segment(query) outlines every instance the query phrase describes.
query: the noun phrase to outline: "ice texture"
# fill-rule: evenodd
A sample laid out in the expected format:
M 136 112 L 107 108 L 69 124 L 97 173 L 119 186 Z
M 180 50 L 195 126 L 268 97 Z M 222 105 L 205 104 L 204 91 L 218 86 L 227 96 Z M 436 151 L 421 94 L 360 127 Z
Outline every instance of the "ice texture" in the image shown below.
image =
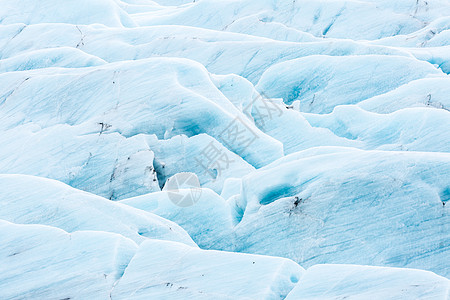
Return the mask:
M 450 203 L 450 4 L 448 0 L 93 0 L 0 1 L 0 299 L 332 299 L 450 299 Z

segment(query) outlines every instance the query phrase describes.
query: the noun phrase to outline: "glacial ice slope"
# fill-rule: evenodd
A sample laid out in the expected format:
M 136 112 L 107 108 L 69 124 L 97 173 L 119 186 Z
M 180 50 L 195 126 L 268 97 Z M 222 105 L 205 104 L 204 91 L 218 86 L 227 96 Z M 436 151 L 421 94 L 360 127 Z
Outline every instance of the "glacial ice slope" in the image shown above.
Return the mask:
M 363 151 L 350 148 L 315 148 L 292 154 L 243 177 L 237 190 L 228 188 L 222 192 L 227 201 L 204 190 L 195 206 L 186 209 L 174 207 L 165 191 L 125 200 L 121 202 L 157 214 L 176 222 L 184 227 L 196 242 L 203 247 L 288 257 L 306 267 L 329 262 L 417 268 L 429 270 L 448 277 L 448 266 L 444 263 L 450 251 L 448 202 L 450 198 L 450 186 L 446 175 L 450 170 L 450 155 L 445 153 Z M 204 224 L 201 231 L 198 223 Z M 221 234 L 216 233 L 221 226 Z
M 286 42 L 240 34 L 215 31 L 184 26 L 166 25 L 160 25 L 132 28 L 113 28 L 95 25 L 47 24 L 49 23 L 31 25 L 15 24 L 0 27 L 0 42 L 2 46 L 1 58 L 5 59 L 38 50 L 50 51 L 54 48 L 67 47 L 75 48 L 109 62 L 140 59 L 152 57 L 184 57 L 200 62 L 211 72 L 224 75 L 232 73 L 243 76 L 256 84 L 263 71 L 274 63 L 316 54 L 325 55 L 360 55 L 371 54 L 411 56 L 409 52 L 402 49 L 368 44 L 364 42 L 345 40 L 337 42 L 332 39 L 319 39 L 313 42 Z M 104 47 L 106 42 L 109 47 Z M 18 57 L 15 63 L 19 63 Z
M 203 188 L 198 191 L 195 205 L 187 207 L 181 207 L 176 205 L 171 199 L 171 191 L 163 191 L 140 196 L 120 201 L 120 203 L 126 204 L 132 207 L 156 214 L 177 223 L 186 230 L 193 239 L 201 248 L 231 251 L 235 250 L 237 241 L 234 234 L 234 228 L 236 221 L 232 213 L 232 208 L 226 200 L 211 190 Z M 192 192 L 190 189 L 180 189 L 177 193 L 182 196 L 189 197 Z
M 45 0 L 37 2 L 32 0 L 26 0 L 18 2 L 13 2 L 6 0 L 0 1 L 0 24 L 6 25 L 11 24 L 22 23 L 26 24 L 51 23 L 89 24 L 102 24 L 112 27 L 120 27 L 124 26 L 129 27 L 135 26 L 135 24 L 127 13 L 121 9 L 115 1 L 105 0 L 97 0 L 93 1 L 85 0 L 66 0 L 62 3 L 55 0 Z
M 287 259 L 271 257 L 215 251 L 207 251 L 189 247 L 178 243 L 152 240 L 143 243 L 129 264 L 122 277 L 117 284 L 111 294 L 112 299 L 231 299 L 284 299 L 299 280 L 304 271 L 300 266 Z M 148 278 L 155 279 L 149 282 Z
M 153 165 L 154 155 L 143 136 L 135 136 L 127 138 L 117 133 L 103 134 L 110 129 L 107 124 L 102 122 L 92 122 L 79 126 L 70 126 L 65 123 L 42 129 L 31 123 L 4 131 L 0 139 L 3 146 L 0 151 L 4 159 L 0 161 L 0 172 L 7 173 L 27 174 L 55 179 L 82 190 L 93 193 L 111 200 L 115 200 L 152 192 L 160 190 L 157 175 Z M 19 134 L 22 139 L 16 139 Z
M 0 155 L 4 157 L 0 162 L 0 173 L 11 173 L 35 175 L 59 180 L 76 188 L 96 194 L 111 200 L 128 198 L 160 190 L 159 180 L 162 186 L 169 177 L 181 171 L 192 172 L 199 174 L 200 183 L 205 187 L 211 188 L 220 193 L 225 179 L 234 176 L 241 177 L 256 169 L 239 156 L 229 150 L 209 135 L 201 134 L 189 138 L 185 136 L 176 136 L 171 139 L 160 140 L 154 135 L 140 134 L 127 138 L 116 132 L 109 134 L 110 126 L 106 123 L 86 122 L 79 126 L 71 126 L 61 124 L 42 129 L 38 126 L 27 124 L 4 131 L 0 141 L 3 146 L 0 150 Z M 228 168 L 214 172 L 214 166 L 201 165 L 198 158 L 208 145 L 216 147 L 227 157 Z M 16 139 L 19 134 L 22 138 Z M 37 155 L 40 159 L 36 160 Z
M 395 299 L 445 299 L 449 296 L 450 288 L 448 279 L 436 275 L 430 272 L 422 271 L 411 269 L 404 269 L 347 265 L 317 265 L 308 269 L 301 279 L 301 283 L 288 295 L 287 300 L 300 299 L 321 299 L 325 300 L 330 299 Z
M 146 140 L 152 150 L 155 154 L 154 165 L 160 183 L 163 185 L 167 179 L 176 174 L 182 172 L 190 172 L 196 174 L 202 187 L 213 189 L 216 193 L 220 193 L 227 178 L 234 177 L 241 177 L 251 172 L 256 169 L 244 160 L 238 155 L 228 149 L 212 137 L 206 134 L 199 134 L 189 138 L 184 135 L 175 136 L 170 139 L 160 140 L 154 136 L 146 136 Z M 221 155 L 222 163 L 210 164 L 202 161 L 202 157 L 209 151 L 214 148 L 213 155 Z
M 448 202 L 450 198 L 450 187 L 448 179 L 450 168 L 450 155 L 446 153 L 396 152 L 366 151 L 332 148 L 313 151 L 308 150 L 288 156 L 243 178 L 241 193 L 235 202 L 239 209 L 244 212 L 241 221 L 235 229 L 238 236 L 242 238 L 240 251 L 262 253 L 288 257 L 307 267 L 319 263 L 331 262 L 419 268 L 433 271 L 448 277 L 449 268 L 445 262 L 450 250 Z
M 387 93 L 367 99 L 359 103 L 358 105 L 365 110 L 384 114 L 393 112 L 400 109 L 408 107 L 426 107 L 443 109 L 449 111 L 450 109 L 450 100 L 448 96 L 450 93 L 450 78 L 446 77 L 441 78 L 426 78 L 412 81 L 393 90 Z
M 7 299 L 170 299 L 185 299 L 189 297 L 197 299 L 255 299 L 282 299 L 292 290 L 305 270 L 289 259 L 253 255 L 202 250 L 179 243 L 153 239 L 138 246 L 132 241 L 118 234 L 95 231 L 79 231 L 69 233 L 54 227 L 39 225 L 19 225 L 0 220 L 0 236 L 2 240 L 0 247 L 0 256 L 2 263 L 0 277 L 0 299 Z
M 260 79 L 256 88 L 270 98 L 283 98 L 285 103 L 290 104 L 297 99 L 304 103 L 301 111 L 317 113 L 330 113 L 336 105 L 349 104 L 354 104 L 368 98 L 388 92 L 413 80 L 433 76 L 445 75 L 430 64 L 406 57 L 370 55 L 368 56 L 309 56 L 277 64 L 265 71 Z
M 0 247 L 0 255 L 6 264 L 1 268 L 0 283 L 5 286 L 0 293 L 1 299 L 19 299 L 23 297 L 89 299 L 160 299 L 164 298 L 179 299 L 193 298 L 198 299 L 282 299 L 287 295 L 294 298 L 308 293 L 329 294 L 329 285 L 310 286 L 317 273 L 311 271 L 319 268 L 322 280 L 334 280 L 330 275 L 344 272 L 350 281 L 353 270 L 360 270 L 367 277 L 383 278 L 392 273 L 404 281 L 389 285 L 389 293 L 395 294 L 399 300 L 418 295 L 427 295 L 431 286 L 435 299 L 445 299 L 449 286 L 448 280 L 423 271 L 384 268 L 376 274 L 366 267 L 350 266 L 337 266 L 315 267 L 305 273 L 301 267 L 288 259 L 253 255 L 200 250 L 193 244 L 188 245 L 176 242 L 144 238 L 140 246 L 122 235 L 134 237 L 101 215 L 92 211 L 99 211 L 125 223 L 125 209 L 133 213 L 133 209 L 75 190 L 55 181 L 20 175 L 2 175 L 0 179 L 2 190 L 16 190 L 16 194 L 9 192 L 1 203 L 2 211 L 9 214 L 0 217 L 22 223 L 49 224 L 45 225 L 19 225 L 0 220 L 0 236 L 3 242 Z M 380 283 L 369 280 L 359 284 L 370 291 L 380 289 Z M 361 288 L 347 290 L 336 287 L 335 293 L 346 295 L 361 292 Z M 405 289 L 405 280 L 414 286 L 411 292 Z M 202 205 L 209 204 L 211 209 L 221 205 L 205 201 Z M 213 193 L 203 190 L 204 198 L 211 198 Z M 70 229 L 71 233 L 47 225 Z M 160 202 L 159 207 L 168 211 L 167 206 Z M 123 202 L 136 203 L 136 199 L 131 199 Z M 108 206 L 116 206 L 114 211 L 109 210 Z M 134 221 L 140 214 L 135 210 Z M 223 221 L 215 219 L 218 225 L 222 225 Z M 100 224 L 112 229 L 99 228 Z M 7 200 L 18 199 L 14 204 Z M 29 212 L 25 217 L 19 212 Z M 200 215 L 195 219 L 205 221 Z M 227 214 L 225 210 L 216 216 Z M 82 205 L 77 199 L 84 199 Z M 34 190 L 38 185 L 42 189 Z M 151 203 L 148 198 L 144 203 Z M 78 221 L 84 224 L 74 224 Z M 82 231 L 88 229 L 97 231 Z M 154 232 L 154 228 L 147 229 Z
M 0 129 L 10 129 L 20 124 L 33 123 L 44 128 L 59 124 L 78 125 L 85 123 L 96 124 L 103 124 L 99 131 L 117 132 L 126 137 L 130 137 L 142 133 L 154 134 L 161 139 L 183 134 L 190 136 L 206 133 L 223 143 L 227 143 L 229 148 L 254 166 L 260 167 L 282 156 L 283 152 L 281 143 L 262 132 L 231 103 L 213 84 L 203 66 L 188 59 L 151 58 L 144 60 L 119 62 L 97 67 L 69 69 L 51 69 L 6 73 L 0 74 L 0 79 L 3 83 L 0 88 L 2 111 L 1 115 L 4 120 L 0 125 Z M 254 141 L 249 145 L 238 140 L 230 140 L 226 136 L 228 125 L 232 122 L 239 117 L 239 132 L 245 131 L 246 139 Z M 53 87 L 47 89 L 41 86 Z
M 2 242 L 0 246 L 0 256 L 2 263 L 0 269 L 0 299 L 107 299 L 114 284 L 121 276 L 125 268 L 137 250 L 137 245 L 132 241 L 120 235 L 111 233 L 91 231 L 78 231 L 70 234 L 58 228 L 40 225 L 19 225 L 0 220 L 0 235 Z
M 0 1 L 0 175 L 0 217 L 2 224 L 0 249 L 5 249 L 0 282 L 2 299 L 37 297 L 64 299 L 91 298 L 105 299 L 156 298 L 280 299 L 350 297 L 362 299 L 390 296 L 399 299 L 424 298 L 448 299 L 448 280 L 424 271 L 347 265 L 351 264 L 417 268 L 448 276 L 450 243 L 449 216 L 450 78 L 450 3 L 445 0 L 363 0 L 263 0 L 188 0 Z M 181 172 L 195 173 L 201 186 L 197 189 L 168 190 L 167 179 Z M 171 196 L 192 196 L 194 191 L 198 197 L 191 207 L 178 207 Z M 285 258 L 225 253 L 211 249 L 280 256 Z M 29 252 L 13 249 L 37 246 Z
M 318 114 L 304 114 L 305 117 L 312 126 L 322 128 L 328 129 L 338 136 L 343 137 L 363 144 L 358 148 L 367 149 L 392 150 L 418 151 L 441 152 L 450 152 L 450 146 L 448 142 L 450 139 L 450 112 L 443 109 L 435 109 L 407 108 L 396 111 L 390 114 L 379 114 L 368 112 L 355 106 L 337 106 L 331 114 L 320 115 Z
M 229 1 L 203 0 L 181 7 L 177 10 L 161 10 L 132 14 L 132 18 L 140 25 L 171 24 L 186 25 L 221 30 L 228 30 L 233 31 L 235 27 L 242 32 L 249 34 L 256 35 L 261 31 L 270 37 L 274 37 L 278 30 L 289 30 L 306 31 L 318 37 L 330 37 L 360 39 L 376 39 L 397 34 L 408 33 L 421 29 L 424 23 L 410 15 L 397 13 L 389 9 L 391 5 L 378 6 L 367 1 L 333 1 L 327 0 L 313 1 L 301 0 L 297 1 L 283 0 L 268 0 L 255 2 L 250 0 L 242 1 L 235 0 Z M 249 24 L 269 23 L 269 26 L 249 26 Z M 220 17 L 215 16 L 215 11 L 220 11 Z M 374 18 L 375 15 L 384 17 Z M 448 3 L 445 7 L 448 10 Z
M 95 195 L 72 188 L 60 182 L 39 177 L 24 175 L 0 175 L 0 188 L 4 191 L 0 196 L 0 219 L 20 224 L 41 224 L 60 228 L 68 232 L 74 232 L 82 230 L 102 231 L 116 233 L 128 238 L 139 244 L 147 238 L 176 241 L 195 246 L 195 244 L 184 230 L 176 224 L 151 213 L 147 213 L 122 204 L 116 203 Z
M 81 67 L 96 66 L 104 64 L 106 62 L 96 56 L 90 55 L 76 48 L 66 47 L 65 48 L 39 49 L 35 51 L 31 51 L 8 58 L 2 59 L 0 63 L 0 73 L 36 69 L 50 67 L 63 67 L 76 68 Z

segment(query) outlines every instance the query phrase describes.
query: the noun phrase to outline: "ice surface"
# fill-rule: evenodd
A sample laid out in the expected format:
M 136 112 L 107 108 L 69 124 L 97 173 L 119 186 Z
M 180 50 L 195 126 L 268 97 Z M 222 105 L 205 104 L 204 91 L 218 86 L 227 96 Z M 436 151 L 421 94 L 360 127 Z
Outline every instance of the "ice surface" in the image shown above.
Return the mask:
M 157 175 L 153 165 L 154 155 L 143 136 L 135 136 L 127 138 L 116 132 L 108 134 L 110 125 L 105 122 L 91 123 L 80 126 L 57 125 L 40 130 L 39 126 L 25 125 L 16 127 L 10 130 L 4 131 L 0 139 L 1 144 L 0 155 L 4 157 L 0 162 L 0 173 L 25 174 L 47 177 L 61 181 L 79 189 L 93 193 L 112 200 L 122 199 L 160 190 Z M 22 139 L 16 139 L 19 134 Z M 37 155 L 40 159 L 36 160 Z
M 139 133 L 152 133 L 162 139 L 181 134 L 191 136 L 203 133 L 207 133 L 222 143 L 227 144 L 228 148 L 239 155 L 252 165 L 259 167 L 275 160 L 283 155 L 282 144 L 261 131 L 238 110 L 231 103 L 212 83 L 206 70 L 200 64 L 184 59 L 150 58 L 144 61 L 120 62 L 94 68 L 61 69 L 55 73 L 51 68 L 41 72 L 37 70 L 22 72 L 13 77 L 8 73 L 0 74 L 0 80 L 5 83 L 0 88 L 2 111 L 6 113 L 0 128 L 11 128 L 18 125 L 32 122 L 42 127 L 47 127 L 58 124 L 80 125 L 87 122 L 91 124 L 107 124 L 109 132 L 117 132 L 126 137 L 130 137 Z M 229 130 L 237 127 L 239 132 L 244 132 L 242 138 L 231 134 Z M 54 86 L 55 89 L 42 89 L 41 86 Z M 96 101 L 86 101 L 86 99 L 96 99 Z M 165 86 L 164 92 L 159 88 Z
M 315 42 L 298 43 L 278 41 L 241 34 L 209 30 L 184 26 L 166 25 L 132 28 L 108 28 L 98 25 L 42 24 L 28 25 L 12 25 L 0 27 L 1 37 L 3 35 L 2 58 L 7 58 L 25 52 L 47 48 L 74 47 L 109 62 L 140 59 L 152 57 L 179 57 L 191 59 L 200 62 L 211 72 L 215 74 L 227 75 L 231 73 L 243 76 L 255 84 L 263 72 L 274 63 L 312 55 L 331 55 L 335 56 L 352 55 L 367 55 L 365 54 L 412 56 L 406 49 L 388 47 L 347 40 L 320 39 Z M 109 47 L 104 47 L 106 42 Z
M 0 267 L 0 296 L 4 299 L 41 298 L 70 299 L 184 299 L 188 298 L 207 299 L 285 299 L 334 299 L 338 297 L 350 297 L 354 299 L 367 299 L 371 297 L 380 297 L 384 299 L 447 299 L 449 287 L 448 279 L 420 270 L 341 265 L 317 265 L 305 271 L 291 260 L 281 258 L 203 250 L 175 242 L 156 240 L 147 240 L 138 247 L 134 242 L 117 234 L 94 231 L 78 231 L 70 234 L 58 228 L 40 225 L 19 225 L 0 220 L 0 236 L 3 242 L 0 246 L 0 256 L 8 268 Z
M 248 17 L 254 15 L 258 18 L 256 23 L 269 23 L 273 26 L 278 26 L 287 31 L 292 28 L 298 30 L 307 31 L 318 37 L 331 37 L 361 39 L 375 39 L 415 31 L 421 28 L 422 23 L 410 15 L 395 13 L 388 9 L 384 9 L 369 2 L 343 1 L 332 1 L 328 0 L 314 1 L 300 0 L 296 1 L 284 0 L 268 0 L 257 2 L 249 0 L 242 1 L 234 0 L 229 1 L 211 0 L 202 0 L 180 8 L 176 10 L 168 10 L 145 12 L 133 15 L 133 19 L 140 25 L 172 24 L 185 25 L 221 30 L 232 30 L 234 25 L 242 29 L 241 22 L 245 22 Z M 258 35 L 259 31 L 251 28 L 244 33 Z M 220 17 L 215 16 L 215 11 L 221 11 Z M 261 28 L 260 30 L 267 34 L 268 30 Z M 276 38 L 274 33 L 269 37 Z
M 379 114 L 368 112 L 355 106 L 340 106 L 336 107 L 333 113 L 326 115 L 308 114 L 304 116 L 313 127 L 327 128 L 336 135 L 356 142 L 354 146 L 366 149 L 395 150 L 413 151 L 450 152 L 450 146 L 448 142 L 450 139 L 450 112 L 444 109 L 433 108 L 430 101 L 428 104 L 429 108 L 413 108 L 403 109 L 390 114 Z
M 348 56 L 344 57 L 328 56 L 310 56 L 273 65 L 263 74 L 256 88 L 270 97 L 283 99 L 285 103 L 290 104 L 296 100 L 300 100 L 302 111 L 316 113 L 330 113 L 335 106 L 345 104 L 355 104 L 368 98 L 388 92 L 413 80 L 426 77 L 430 75 L 445 75 L 429 64 L 409 58 L 401 57 L 372 55 L 374 56 Z
M 374 267 L 350 265 L 317 265 L 308 269 L 301 278 L 300 282 L 292 292 L 288 295 L 287 300 L 300 299 L 385 299 L 443 299 L 448 299 L 450 287 L 450 280 L 425 271 L 412 269 L 403 269 L 380 267 Z
M 21 299 L 25 298 L 54 299 L 152 299 L 164 297 L 175 299 L 185 299 L 190 296 L 199 299 L 209 299 L 214 296 L 219 299 L 275 299 L 284 298 L 296 284 L 304 271 L 301 267 L 288 259 L 214 251 L 206 251 L 175 242 L 169 242 L 155 239 L 148 243 L 144 242 L 139 248 L 134 242 L 118 234 L 95 231 L 78 231 L 70 234 L 58 228 L 40 225 L 19 225 L 0 220 L 0 236 L 2 240 L 0 247 L 0 256 L 3 262 L 0 268 L 0 298 L 5 299 Z
M 403 85 L 396 89 L 387 93 L 367 99 L 357 105 L 366 110 L 381 113 L 389 113 L 403 108 L 414 107 L 427 107 L 450 110 L 450 100 L 448 96 L 450 93 L 450 78 L 426 78 L 409 82 L 408 84 Z
M 320 263 L 345 263 L 417 268 L 430 270 L 447 277 L 449 269 L 445 262 L 450 250 L 448 206 L 442 205 L 448 201 L 450 188 L 447 174 L 450 167 L 450 157 L 448 153 L 439 153 L 363 151 L 346 148 L 330 148 L 320 151 L 306 150 L 286 157 L 243 178 L 241 195 L 236 204 L 243 212 L 242 221 L 235 227 L 239 251 L 288 257 L 306 267 Z
M 392 46 L 407 47 L 423 47 L 444 46 L 449 44 L 445 37 L 448 36 L 448 31 L 450 28 L 450 19 L 447 15 L 446 17 L 439 18 L 433 21 L 425 27 L 415 32 L 411 33 L 407 35 L 398 35 L 373 41 L 372 43 Z
M 0 60 L 0 73 L 7 72 L 28 70 L 51 67 L 67 67 L 72 68 L 98 66 L 107 63 L 100 58 L 88 54 L 76 48 L 66 47 L 59 47 L 61 48 L 42 49 L 20 54 L 6 59 Z
M 283 299 L 299 280 L 304 270 L 292 261 L 286 259 L 215 251 L 207 251 L 189 247 L 180 243 L 156 241 L 154 240 L 143 243 L 131 261 L 123 276 L 115 287 L 112 293 L 112 299 L 225 299 Z
M 442 264 L 449 252 L 448 219 L 447 207 L 443 205 L 449 198 L 449 185 L 445 176 L 450 168 L 449 154 L 440 153 L 363 151 L 350 148 L 316 148 L 292 154 L 244 177 L 239 191 L 225 190 L 227 201 L 207 190 L 202 191 L 199 202 L 188 208 L 178 208 L 170 201 L 165 191 L 122 201 L 132 206 L 159 214 L 183 226 L 202 248 L 229 250 L 288 257 L 306 266 L 327 262 L 338 263 L 369 264 L 400 267 L 411 267 L 431 270 L 448 277 L 448 268 Z M 231 180 L 231 186 L 240 184 Z
M 82 24 L 96 24 L 98 23 L 113 27 L 120 27 L 124 26 L 129 27 L 135 26 L 134 21 L 117 4 L 114 0 L 64 0 L 60 1 L 54 0 L 42 0 L 38 2 L 30 0 L 23 0 L 19 2 L 11 2 L 7 0 L 2 0 L 0 3 L 0 24 L 4 25 L 18 23 L 30 24 L 45 23 L 59 23 Z
M 19 225 L 0 220 L 0 235 L 2 243 L 0 245 L 0 258 L 2 262 L 0 269 L 0 299 L 108 299 L 113 285 L 122 275 L 129 262 L 136 252 L 137 246 L 134 242 L 117 234 L 103 232 L 85 231 L 78 231 L 70 234 L 58 228 L 40 225 Z
M 209 189 L 203 188 L 197 191 L 193 191 L 189 189 L 181 189 L 177 191 L 177 194 L 190 197 L 194 197 L 195 204 L 188 207 L 179 207 L 173 201 L 169 192 L 165 191 L 150 194 L 124 200 L 120 202 L 136 208 L 151 212 L 174 222 L 178 224 L 186 230 L 192 238 L 201 248 L 210 249 L 233 250 L 236 242 L 233 234 L 234 222 L 229 204 L 221 197 Z
M 168 178 L 180 172 L 191 172 L 198 175 L 201 186 L 210 188 L 220 194 L 225 180 L 230 177 L 241 177 L 252 172 L 255 168 L 210 136 L 205 134 L 200 134 L 189 138 L 183 135 L 175 136 L 170 139 L 163 140 L 159 140 L 154 136 L 147 136 L 146 140 L 152 150 L 155 154 L 155 159 L 154 164 L 160 183 L 165 183 Z M 210 162 L 211 152 L 214 156 L 218 156 L 222 159 L 220 163 Z
M 81 230 L 90 230 L 110 232 L 120 234 L 139 243 L 148 238 L 165 239 L 181 242 L 194 246 L 195 244 L 186 232 L 176 224 L 151 213 L 146 212 L 118 203 L 113 202 L 99 196 L 77 190 L 57 181 L 26 175 L 0 175 L 0 189 L 3 191 L 0 196 L 0 219 L 21 224 L 41 224 L 60 228 L 68 232 L 75 232 Z
M 0 233 L 0 299 L 346 299 L 449 299 L 449 274 L 450 235 L 450 155 L 450 3 L 446 0 L 312 0 L 72 0 L 14 1 L 0 0 Z

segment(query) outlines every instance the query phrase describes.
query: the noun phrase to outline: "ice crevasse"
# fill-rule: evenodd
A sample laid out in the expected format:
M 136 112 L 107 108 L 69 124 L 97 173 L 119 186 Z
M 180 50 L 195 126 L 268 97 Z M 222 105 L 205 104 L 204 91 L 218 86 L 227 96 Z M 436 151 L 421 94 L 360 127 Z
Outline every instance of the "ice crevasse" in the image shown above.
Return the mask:
M 444 299 L 450 299 L 450 97 L 450 3 L 445 0 L 410 1 L 290 0 L 108 0 L 78 1 L 72 0 L 0 1 L 0 299 Z

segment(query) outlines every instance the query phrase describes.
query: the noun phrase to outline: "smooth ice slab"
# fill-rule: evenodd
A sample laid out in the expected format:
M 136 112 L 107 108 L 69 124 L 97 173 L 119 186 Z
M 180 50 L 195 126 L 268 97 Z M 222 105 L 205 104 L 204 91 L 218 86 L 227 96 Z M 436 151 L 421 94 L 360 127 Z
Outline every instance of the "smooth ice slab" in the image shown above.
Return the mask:
M 159 10 L 133 15 L 133 19 L 140 25 L 176 24 L 231 31 L 235 28 L 239 28 L 243 32 L 254 35 L 267 35 L 274 38 L 289 37 L 288 32 L 294 30 L 309 32 L 318 37 L 330 37 L 360 39 L 375 39 L 396 34 L 409 33 L 422 28 L 422 23 L 409 12 L 402 14 L 393 12 L 389 7 L 396 6 L 386 2 L 383 6 L 366 1 L 338 1 L 322 0 L 318 1 L 296 0 L 266 0 L 257 2 L 250 0 L 239 1 L 235 0 L 228 1 L 218 0 L 201 0 L 185 6 L 164 10 Z M 254 23 L 266 24 L 265 28 L 261 26 L 248 28 L 248 18 L 256 16 Z M 271 32 L 270 26 L 276 27 L 278 32 L 284 31 L 286 35 L 267 34 Z M 443 9 L 448 8 L 448 3 L 442 3 Z M 216 11 L 220 11 L 220 18 L 216 17 Z M 445 14 L 445 12 L 438 11 L 438 13 Z
M 35 50 L 53 48 L 55 54 L 60 47 L 75 47 L 91 55 L 96 56 L 108 62 L 143 59 L 153 57 L 175 57 L 192 59 L 202 64 L 211 72 L 218 74 L 237 74 L 249 79 L 252 83 L 256 84 L 261 75 L 267 68 L 276 63 L 315 54 L 343 56 L 348 55 L 365 55 L 370 54 L 387 55 L 412 56 L 404 49 L 375 45 L 349 40 L 319 39 L 315 42 L 299 43 L 285 42 L 241 34 L 218 31 L 186 26 L 164 25 L 129 28 L 113 28 L 95 25 L 47 24 L 26 25 L 20 24 L 14 24 L 0 27 L 0 47 L 2 47 L 2 58 L 8 58 L 22 54 L 31 53 Z M 104 47 L 106 42 L 109 47 Z
M 39 224 L 57 227 L 69 232 L 84 230 L 92 230 L 118 233 L 139 243 L 148 238 L 153 238 L 173 240 L 195 246 L 195 244 L 186 232 L 176 224 L 153 214 L 118 203 L 110 201 L 104 198 L 72 188 L 58 181 L 25 175 L 2 175 L 0 177 L 0 190 L 4 191 L 0 195 L 0 218 L 11 222 L 23 224 Z
M 373 151 L 360 151 L 349 148 L 318 148 L 292 154 L 243 178 L 241 196 L 235 201 L 236 211 L 242 211 L 242 220 L 235 228 L 238 251 L 288 257 L 307 267 L 319 263 L 346 263 L 415 268 L 430 270 L 440 275 L 448 276 L 449 266 L 447 258 L 450 250 L 450 217 L 449 213 L 450 187 L 448 179 L 450 172 L 450 155 L 446 153 L 428 153 Z
M 297 264 L 287 259 L 271 257 L 196 249 L 179 243 L 152 240 L 143 243 L 112 292 L 112 299 L 188 299 L 283 299 L 298 281 L 304 270 Z
M 118 200 L 161 190 L 153 163 L 154 155 L 143 136 L 124 137 L 117 132 L 109 133 L 110 125 L 106 122 L 88 122 L 80 126 L 57 125 L 42 129 L 32 124 L 17 127 L 3 132 L 0 136 L 0 156 L 4 158 L 0 162 L 0 173 L 23 174 L 45 177 L 61 181 L 75 188 L 99 195 L 111 200 Z
M 116 281 L 120 278 L 129 262 L 137 250 L 137 245 L 132 241 L 118 234 L 101 232 L 81 231 L 70 234 L 58 228 L 40 225 L 19 225 L 0 220 L 0 279 L 0 299 L 109 299 L 111 290 Z
M 388 92 L 411 81 L 433 75 L 442 77 L 446 75 L 435 68 L 431 64 L 404 57 L 372 55 L 362 56 L 348 56 L 344 57 L 317 55 L 310 56 L 276 64 L 267 69 L 262 76 L 256 88 L 267 96 L 273 98 L 283 98 L 285 103 L 290 104 L 296 100 L 301 100 L 301 111 L 315 113 L 331 113 L 334 107 L 344 104 L 356 104 L 368 98 Z
M 22 23 L 26 24 L 49 23 L 91 24 L 102 24 L 112 27 L 120 27 L 125 26 L 129 27 L 136 26 L 135 22 L 130 17 L 130 16 L 117 5 L 116 1 L 110 0 L 41 0 L 38 2 L 31 0 L 24 0 L 17 2 L 16 1 L 0 0 L 0 6 L 2 9 L 0 12 L 0 24 L 7 24 Z
M 209 189 L 204 188 L 198 189 L 182 189 L 181 188 L 174 191 L 162 191 L 120 201 L 130 206 L 150 212 L 177 223 L 186 230 L 195 242 L 203 249 L 210 249 L 233 250 L 235 245 L 235 240 L 233 234 L 233 220 L 230 207 L 224 199 Z M 182 197 L 191 205 L 185 206 L 181 206 L 177 205 L 177 197 Z
M 239 156 L 229 150 L 217 140 L 206 134 L 200 134 L 189 138 L 184 135 L 175 136 L 170 139 L 160 140 L 153 136 L 146 136 L 147 143 L 155 154 L 154 166 L 158 176 L 158 180 L 162 188 L 168 178 L 180 172 L 191 172 L 196 174 L 202 187 L 210 188 L 217 193 L 221 192 L 225 179 L 231 177 L 241 177 L 251 172 L 256 169 Z
M 181 134 L 192 136 L 205 133 L 213 137 L 255 167 L 259 167 L 275 160 L 283 155 L 282 144 L 260 130 L 222 94 L 210 80 L 209 74 L 203 66 L 191 60 L 170 58 L 151 58 L 151 59 L 113 63 L 94 68 L 60 69 L 56 72 L 52 69 L 38 70 L 0 74 L 0 94 L 3 95 L 0 99 L 2 121 L 0 128 L 12 128 L 20 124 L 32 122 L 44 128 L 59 124 L 77 125 L 84 124 L 104 124 L 110 132 L 117 132 L 127 138 L 140 133 L 155 134 L 161 139 Z
M 368 111 L 371 111 L 379 113 L 390 113 L 403 108 L 414 107 L 425 107 L 450 110 L 450 100 L 448 96 L 450 93 L 450 77 L 444 77 L 442 78 L 428 78 L 411 81 L 407 84 L 403 85 L 396 89 L 384 94 L 367 99 L 359 103 L 358 106 Z
M 407 269 L 350 265 L 315 265 L 307 270 L 301 278 L 299 283 L 288 296 L 286 300 L 302 299 L 307 300 L 320 299 L 324 300 L 333 299 L 372 299 L 411 300 L 415 299 L 419 300 L 447 300 L 449 295 L 450 287 L 450 281 L 431 272 L 413 269 Z
M 353 142 L 353 146 L 366 149 L 413 151 L 444 152 L 450 152 L 450 141 L 450 112 L 444 109 L 437 109 L 436 107 L 414 108 L 402 109 L 389 114 L 379 114 L 366 111 L 356 106 L 337 106 L 332 113 L 323 115 L 315 114 L 303 114 L 313 128 L 322 128 L 327 129 L 334 133 L 335 135 Z

